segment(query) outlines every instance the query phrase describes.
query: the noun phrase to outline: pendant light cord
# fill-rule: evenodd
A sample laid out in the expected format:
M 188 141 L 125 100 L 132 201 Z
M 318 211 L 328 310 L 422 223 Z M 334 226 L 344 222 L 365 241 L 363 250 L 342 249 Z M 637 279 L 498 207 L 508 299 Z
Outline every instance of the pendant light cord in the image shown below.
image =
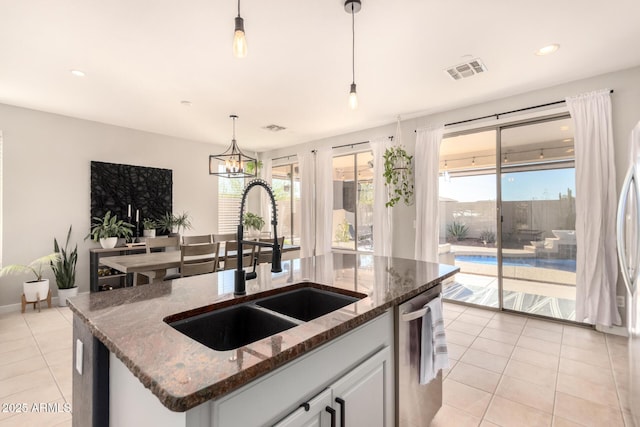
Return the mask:
M 354 7 L 354 3 L 351 3 L 352 27 L 352 83 L 355 84 L 355 28 Z
M 238 17 L 240 17 L 240 0 L 238 0 Z

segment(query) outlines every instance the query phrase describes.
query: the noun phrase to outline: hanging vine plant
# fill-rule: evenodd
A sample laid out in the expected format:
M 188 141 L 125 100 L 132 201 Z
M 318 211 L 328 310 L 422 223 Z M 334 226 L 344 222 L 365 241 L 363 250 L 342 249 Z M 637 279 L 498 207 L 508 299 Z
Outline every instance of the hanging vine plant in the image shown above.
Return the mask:
M 408 206 L 413 204 L 414 188 L 413 177 L 412 160 L 413 156 L 409 155 L 403 147 L 398 145 L 386 149 L 383 156 L 384 162 L 384 170 L 383 175 L 388 192 L 388 202 L 384 205 L 387 207 L 392 207 L 401 200 Z

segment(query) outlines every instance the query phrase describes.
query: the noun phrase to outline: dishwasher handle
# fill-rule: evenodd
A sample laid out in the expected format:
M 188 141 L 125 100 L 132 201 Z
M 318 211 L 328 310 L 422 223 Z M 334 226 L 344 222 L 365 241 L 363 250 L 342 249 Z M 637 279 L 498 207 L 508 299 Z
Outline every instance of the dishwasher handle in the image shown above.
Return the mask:
M 402 322 L 403 321 L 407 322 L 418 319 L 422 317 L 426 314 L 429 309 L 428 307 L 424 307 L 422 308 L 411 312 L 403 313 L 401 315 Z

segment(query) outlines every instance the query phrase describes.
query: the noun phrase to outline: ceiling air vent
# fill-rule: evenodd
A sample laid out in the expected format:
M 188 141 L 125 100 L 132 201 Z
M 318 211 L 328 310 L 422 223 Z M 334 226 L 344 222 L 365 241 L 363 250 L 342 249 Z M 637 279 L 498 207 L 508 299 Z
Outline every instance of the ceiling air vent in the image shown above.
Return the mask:
M 468 62 L 457 65 L 446 69 L 447 74 L 454 80 L 459 80 L 465 78 L 471 77 L 477 74 L 487 71 L 486 67 L 478 57 Z
M 274 124 L 269 124 L 271 125 L 264 126 L 263 128 L 270 131 L 274 132 L 278 132 L 286 129 L 285 127 Z

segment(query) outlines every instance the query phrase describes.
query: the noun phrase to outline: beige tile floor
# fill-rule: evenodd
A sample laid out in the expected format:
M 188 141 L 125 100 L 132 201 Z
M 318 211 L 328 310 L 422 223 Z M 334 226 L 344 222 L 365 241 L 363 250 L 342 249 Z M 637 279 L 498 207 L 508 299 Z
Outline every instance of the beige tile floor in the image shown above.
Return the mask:
M 431 427 L 479 426 L 483 427 L 500 426 L 504 427 L 539 426 L 625 426 L 632 427 L 627 400 L 628 360 L 627 338 L 603 334 L 590 329 L 522 316 L 445 303 L 444 314 L 451 366 L 443 375 L 443 405 Z
M 432 427 L 489 426 L 622 426 L 629 417 L 626 401 L 627 355 L 627 339 L 598 333 L 588 329 L 449 303 L 445 303 L 444 312 L 451 364 L 444 377 L 443 406 L 433 422 Z M 23 315 L 18 312 L 0 315 L 0 402 L 8 412 L 0 412 L 0 426 L 71 426 L 71 413 L 65 411 L 64 403 L 71 405 L 72 377 L 72 314 L 68 308 L 51 308 L 36 312 L 29 310 Z M 15 404 L 26 404 L 26 413 L 15 413 Z M 53 403 L 48 407 L 40 407 L 41 403 Z
M 24 315 L 19 312 L 0 315 L 0 405 L 0 426 L 40 427 L 45 426 L 71 426 L 72 378 L 72 312 L 67 308 L 45 308 L 39 313 L 29 307 Z M 22 409 L 25 413 L 16 412 Z

